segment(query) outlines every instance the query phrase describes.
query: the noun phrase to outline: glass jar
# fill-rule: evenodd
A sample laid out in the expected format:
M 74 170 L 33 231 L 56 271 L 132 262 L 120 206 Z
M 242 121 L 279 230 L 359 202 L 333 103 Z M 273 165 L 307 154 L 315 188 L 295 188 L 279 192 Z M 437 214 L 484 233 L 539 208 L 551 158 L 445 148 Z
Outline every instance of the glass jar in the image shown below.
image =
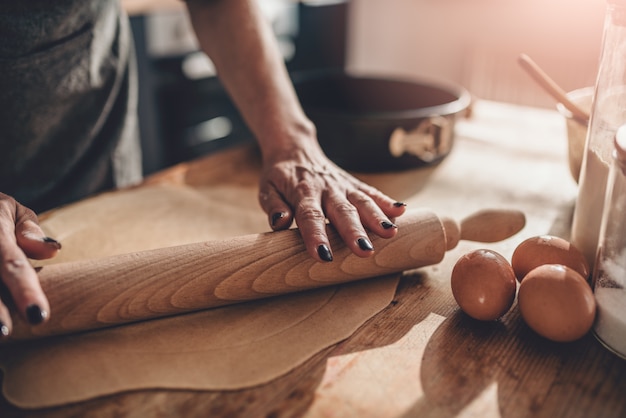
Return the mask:
M 599 69 L 595 87 L 584 153 L 579 180 L 579 190 L 574 213 L 571 234 L 571 243 L 584 253 L 590 265 L 594 265 L 606 188 L 606 184 L 613 148 L 613 139 L 619 126 L 626 122 L 626 0 L 607 0 L 607 4 Z
M 626 359 L 626 124 L 618 129 L 614 143 L 613 159 L 607 182 L 607 190 L 600 230 L 596 260 L 592 275 L 592 282 L 597 305 L 597 313 L 594 328 L 594 333 L 600 342 L 612 351 Z

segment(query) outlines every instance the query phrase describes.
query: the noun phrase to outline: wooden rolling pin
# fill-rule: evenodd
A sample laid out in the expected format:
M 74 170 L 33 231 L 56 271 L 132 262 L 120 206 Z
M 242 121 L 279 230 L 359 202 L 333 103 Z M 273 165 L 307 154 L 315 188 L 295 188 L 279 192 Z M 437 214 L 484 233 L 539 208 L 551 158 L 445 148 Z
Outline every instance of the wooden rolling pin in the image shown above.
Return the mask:
M 489 211 L 478 213 L 463 220 L 460 225 L 449 219 L 443 221 L 430 210 L 418 210 L 404 215 L 398 219 L 399 233 L 392 239 L 371 238 L 376 252 L 369 258 L 358 258 L 347 248 L 331 226 L 327 230 L 333 250 L 334 262 L 318 263 L 308 255 L 297 229 L 242 236 L 224 240 L 198 243 L 113 256 L 105 258 L 47 265 L 39 273 L 40 281 L 52 307 L 49 322 L 36 326 L 31 326 L 13 314 L 14 329 L 10 340 L 16 340 L 77 332 L 226 305 L 240 302 L 394 273 L 439 263 L 449 249 L 464 237 L 463 230 L 469 231 L 471 239 L 486 242 L 502 240 L 519 231 L 526 224 L 523 213 L 515 211 Z

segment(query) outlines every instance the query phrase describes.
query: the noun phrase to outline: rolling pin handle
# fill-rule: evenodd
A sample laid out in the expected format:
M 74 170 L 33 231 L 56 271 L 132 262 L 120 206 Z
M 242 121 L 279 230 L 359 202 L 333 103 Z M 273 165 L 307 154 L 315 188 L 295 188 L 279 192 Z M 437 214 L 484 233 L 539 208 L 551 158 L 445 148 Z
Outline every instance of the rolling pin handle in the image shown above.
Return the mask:
M 446 250 L 448 251 L 456 247 L 460 240 L 465 240 L 488 243 L 501 241 L 514 235 L 523 229 L 526 221 L 524 213 L 518 210 L 506 209 L 485 209 L 476 212 L 468 216 L 459 222 L 449 217 L 440 217 L 446 239 Z
M 449 217 L 442 217 L 441 221 L 444 231 L 446 242 L 446 252 L 456 247 L 460 241 L 461 231 L 458 222 L 453 219 Z

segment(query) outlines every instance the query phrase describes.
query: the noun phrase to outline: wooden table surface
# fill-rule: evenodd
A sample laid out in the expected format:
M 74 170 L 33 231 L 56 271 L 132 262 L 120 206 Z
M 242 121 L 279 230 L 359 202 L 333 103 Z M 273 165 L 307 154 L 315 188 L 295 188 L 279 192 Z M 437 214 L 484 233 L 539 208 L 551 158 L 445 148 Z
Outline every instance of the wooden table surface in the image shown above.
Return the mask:
M 472 320 L 460 312 L 452 296 L 449 283 L 452 267 L 461 254 L 480 247 L 490 248 L 509 258 L 518 243 L 531 236 L 549 233 L 567 238 L 577 188 L 568 171 L 564 120 L 554 111 L 481 101 L 475 102 L 472 116 L 457 123 L 457 139 L 452 153 L 438 166 L 399 173 L 356 175 L 412 207 L 430 207 L 439 214 L 460 218 L 482 208 L 501 207 L 522 209 L 527 217 L 527 226 L 515 236 L 496 244 L 461 243 L 438 265 L 404 273 L 393 302 L 346 340 L 315 355 L 293 371 L 265 385 L 238 391 L 147 390 L 118 394 L 58 408 L 23 411 L 0 399 L 0 417 L 136 416 L 141 417 L 292 417 L 438 417 L 461 416 L 500 417 L 626 417 L 626 363 L 602 347 L 591 334 L 571 344 L 554 343 L 537 336 L 523 323 L 516 305 L 499 321 L 485 323 Z M 244 190 L 254 202 L 256 189 L 253 179 L 259 166 L 255 148 L 246 146 L 224 151 L 157 175 L 150 182 L 172 182 L 185 175 L 185 181 Z

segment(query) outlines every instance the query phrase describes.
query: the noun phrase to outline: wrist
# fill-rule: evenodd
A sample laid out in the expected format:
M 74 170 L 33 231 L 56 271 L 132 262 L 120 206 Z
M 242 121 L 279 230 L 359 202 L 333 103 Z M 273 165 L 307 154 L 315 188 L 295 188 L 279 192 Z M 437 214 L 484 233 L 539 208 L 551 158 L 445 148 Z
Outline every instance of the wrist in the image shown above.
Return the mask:
M 280 127 L 277 133 L 270 131 L 266 134 L 257 138 L 264 162 L 279 160 L 286 158 L 293 158 L 294 154 L 301 152 L 308 153 L 321 150 L 317 139 L 315 125 L 309 120 L 305 118 L 295 123 L 287 124 L 279 123 Z

